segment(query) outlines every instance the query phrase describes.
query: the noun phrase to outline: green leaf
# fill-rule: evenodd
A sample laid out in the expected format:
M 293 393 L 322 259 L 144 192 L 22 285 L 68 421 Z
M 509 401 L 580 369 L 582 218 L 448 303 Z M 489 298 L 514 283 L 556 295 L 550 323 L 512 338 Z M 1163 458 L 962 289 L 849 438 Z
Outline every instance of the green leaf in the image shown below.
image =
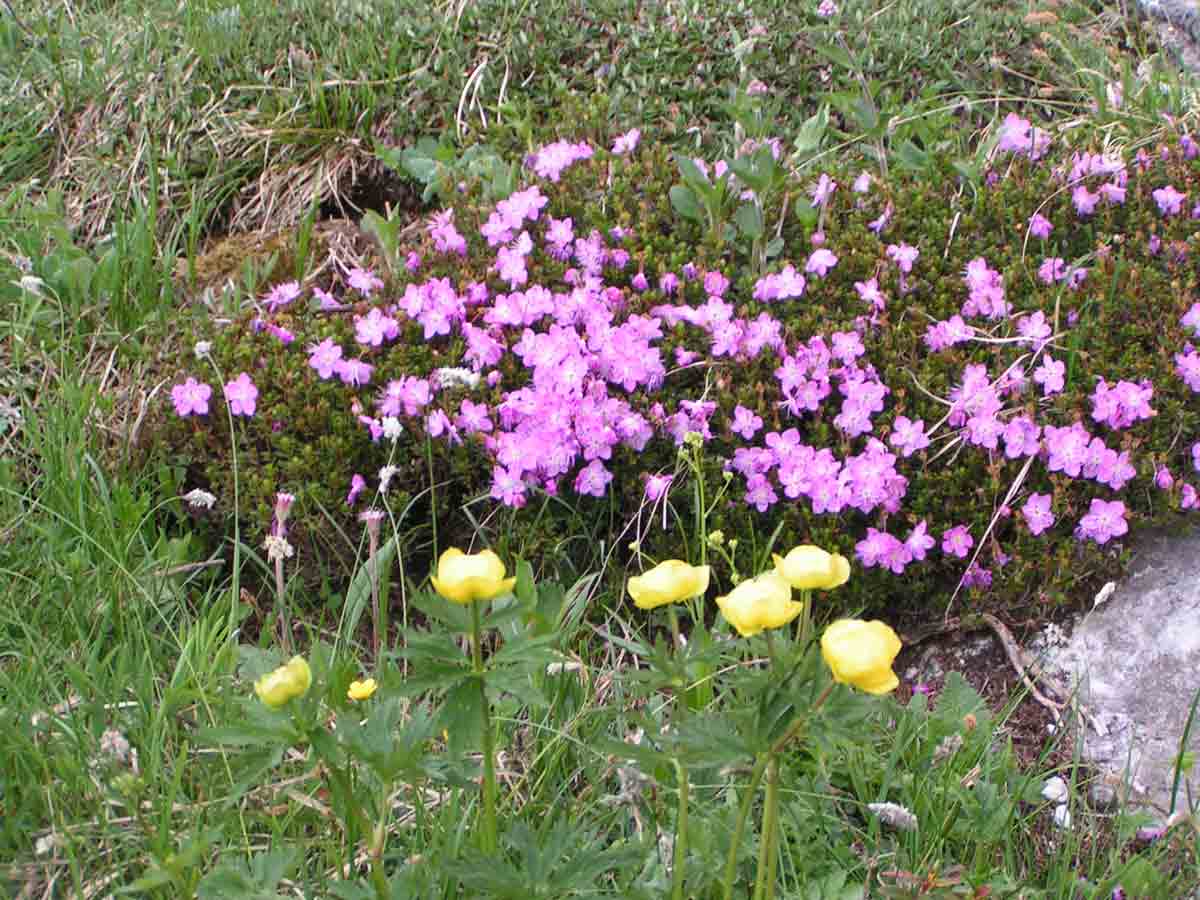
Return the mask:
M 340 636 L 342 641 L 349 642 L 355 635 L 364 610 L 368 608 L 372 599 L 372 566 L 370 560 L 365 560 L 355 573 L 347 591 L 343 612 Z M 375 565 L 381 585 L 385 580 L 384 576 L 396 555 L 398 538 L 394 535 L 376 551 Z M 381 595 L 381 600 L 386 603 L 386 597 Z
M 756 239 L 762 236 L 764 232 L 764 224 L 761 210 L 754 204 L 747 203 L 739 206 L 734 215 L 734 219 L 743 235 L 751 239 Z
M 376 238 L 388 259 L 395 259 L 398 253 L 399 222 L 386 219 L 373 210 L 368 209 L 364 211 L 360 226 L 364 232 Z
M 931 155 L 923 150 L 910 140 L 904 140 L 895 151 L 899 167 L 905 170 L 915 172 L 924 172 L 930 168 L 932 161 Z
M 778 256 L 782 251 L 784 247 L 784 241 L 781 237 L 777 237 L 768 242 L 764 250 L 764 254 L 767 259 L 772 259 Z
M 702 222 L 704 218 L 704 213 L 696 196 L 691 189 L 682 185 L 673 185 L 668 192 L 672 206 L 678 215 L 691 221 Z
M 482 743 L 483 723 L 483 702 L 477 678 L 472 677 L 464 680 L 455 686 L 446 696 L 439 710 L 437 719 L 439 728 L 447 732 L 447 741 L 449 750 L 456 755 L 479 747 Z
M 803 156 L 808 156 L 819 150 L 828 127 L 829 117 L 829 104 L 822 104 L 817 113 L 805 120 L 797 133 L 793 144 L 795 152 Z
M 432 184 L 436 180 L 440 164 L 435 160 L 411 154 L 405 154 L 401 161 L 403 170 L 416 180 L 426 185 Z

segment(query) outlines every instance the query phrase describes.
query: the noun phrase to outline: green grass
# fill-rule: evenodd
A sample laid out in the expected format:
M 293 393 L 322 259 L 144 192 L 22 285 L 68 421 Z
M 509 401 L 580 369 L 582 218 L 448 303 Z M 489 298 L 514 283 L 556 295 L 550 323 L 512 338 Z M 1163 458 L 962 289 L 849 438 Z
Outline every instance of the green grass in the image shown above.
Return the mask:
M 618 2 L 403 2 L 86 0 L 56 5 L 10 0 L 0 15 L 0 486 L 0 886 L 10 896 L 95 897 L 124 891 L 162 897 L 371 896 L 367 835 L 350 822 L 350 802 L 377 803 L 383 786 L 373 765 L 349 754 L 347 794 L 270 720 L 249 740 L 231 733 L 260 715 L 250 684 L 275 659 L 270 570 L 257 553 L 174 496 L 183 477 L 137 438 L 168 390 L 163 360 L 178 357 L 179 316 L 204 301 L 190 277 L 205 246 L 231 233 L 295 229 L 309 215 L 358 217 L 354 205 L 418 211 L 420 186 L 387 175 L 373 151 L 431 136 L 463 149 L 485 140 L 509 160 L 556 136 L 601 139 L 635 125 L 676 148 L 730 149 L 739 138 L 729 99 L 755 77 L 771 88 L 784 135 L 825 107 L 838 134 L 824 159 L 869 159 L 896 169 L 932 172 L 935 158 L 974 162 L 980 134 L 1010 110 L 1061 126 L 1078 146 L 1153 146 L 1164 114 L 1185 115 L 1196 89 L 1159 60 L 1147 34 L 1098 3 L 1062 3 L 1055 25 L 1024 20 L 1039 4 L 904 0 L 843 5 L 844 36 L 834 39 L 807 3 Z M 560 896 L 668 897 L 679 778 L 670 759 L 687 759 L 691 786 L 688 896 L 715 897 L 753 753 L 741 753 L 737 699 L 751 709 L 763 680 L 731 640 L 688 655 L 690 696 L 709 711 L 667 734 L 671 694 L 630 675 L 651 670 L 649 644 L 665 625 L 632 609 L 616 590 L 603 522 L 580 530 L 535 564 L 555 658 L 580 664 L 559 676 L 527 672 L 492 704 L 500 745 L 500 858 L 477 850 L 478 764 L 470 717 L 445 709 L 419 734 L 418 662 L 408 657 L 369 662 L 363 542 L 314 562 L 329 598 L 354 597 L 356 613 L 299 602 L 298 642 L 319 672 L 308 710 L 337 716 L 347 734 L 361 715 L 344 701 L 344 684 L 366 665 L 383 683 L 370 715 L 404 719 L 411 767 L 386 804 L 384 869 L 394 897 L 497 897 Z M 941 875 L 943 896 L 1108 897 L 1118 883 L 1132 896 L 1177 898 L 1200 878 L 1193 824 L 1147 847 L 1130 840 L 1139 820 L 1074 807 L 1074 830 L 1054 831 L 1039 787 L 1049 771 L 1086 779 L 1063 749 L 1048 742 L 1037 766 L 1020 768 L 1004 739 L 1005 709 L 989 715 L 968 687 L 952 684 L 931 711 L 923 702 L 840 703 L 783 762 L 779 897 L 877 897 L 904 872 Z M 405 561 L 415 542 L 401 521 L 385 531 L 402 551 L 385 587 L 398 626 L 437 620 L 439 603 Z M 874 800 L 900 802 L 919 816 L 917 833 L 890 831 L 864 810 Z M 737 866 L 742 897 L 755 873 L 757 806 Z M 100 752 L 110 730 L 137 749 L 137 767 Z M 242 292 L 256 291 L 272 268 L 260 260 L 235 271 Z M 619 744 L 639 729 L 659 741 L 656 753 Z M 935 766 L 936 747 L 957 733 L 964 747 Z M 1107 82 L 1124 83 L 1125 106 L 1107 108 Z M 360 574 L 348 585 L 338 565 L 348 552 Z M 1147 81 L 1133 74 L 1149 58 Z

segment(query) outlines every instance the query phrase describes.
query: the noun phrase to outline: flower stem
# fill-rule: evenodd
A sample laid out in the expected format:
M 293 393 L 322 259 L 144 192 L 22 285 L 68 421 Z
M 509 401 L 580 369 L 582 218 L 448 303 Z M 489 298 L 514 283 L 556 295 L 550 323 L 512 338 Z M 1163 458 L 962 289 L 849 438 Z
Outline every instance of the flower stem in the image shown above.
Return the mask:
M 483 763 L 484 769 L 482 789 L 483 807 L 483 819 L 480 838 L 481 849 L 486 854 L 494 854 L 497 848 L 496 799 L 496 784 L 493 736 L 485 684 L 481 645 L 481 615 L 478 602 L 473 602 L 472 606 L 472 663 L 479 685 L 483 723 Z
M 687 830 L 689 807 L 689 778 L 687 770 L 677 758 L 675 764 L 677 775 L 679 794 L 675 836 L 673 852 L 672 879 L 673 883 L 672 900 L 683 900 L 687 845 Z
M 285 586 L 283 567 L 283 559 L 281 555 L 276 555 L 274 568 L 276 595 L 276 605 L 279 618 L 279 625 L 281 632 L 281 641 L 284 652 L 289 655 L 292 651 L 290 623 L 286 605 Z
M 722 886 L 722 900 L 732 900 L 734 879 L 736 873 L 737 855 L 753 801 L 770 757 L 768 753 L 761 753 L 758 757 L 740 807 L 730 848 L 727 859 Z
M 685 766 L 677 757 L 674 761 L 676 771 L 679 791 L 672 868 L 672 900 L 683 900 L 687 847 L 687 833 L 689 794 L 689 775 Z M 673 713 L 676 730 L 688 712 L 688 688 L 686 674 L 682 679 L 683 683 L 677 688 Z M 674 644 L 674 652 L 678 652 L 683 647 L 675 605 L 671 604 L 668 609 L 668 613 Z
M 754 900 L 771 900 L 774 895 L 775 847 L 775 837 L 777 829 L 779 768 L 777 756 L 773 753 L 768 753 L 767 791 L 763 815 L 754 892 L 753 896 Z

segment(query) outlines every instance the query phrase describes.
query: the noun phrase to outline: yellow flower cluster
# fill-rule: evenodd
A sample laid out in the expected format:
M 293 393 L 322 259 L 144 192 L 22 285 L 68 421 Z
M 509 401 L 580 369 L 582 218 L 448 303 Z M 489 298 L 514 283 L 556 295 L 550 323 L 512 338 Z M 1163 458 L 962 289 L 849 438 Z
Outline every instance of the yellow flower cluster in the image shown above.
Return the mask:
M 774 555 L 775 568 L 738 584 L 727 594 L 715 599 L 724 617 L 743 637 L 787 625 L 804 611 L 804 602 L 792 600 L 792 591 L 832 590 L 849 581 L 850 567 L 848 559 L 809 544 L 793 548 L 786 556 Z M 887 693 L 899 684 L 891 667 L 902 645 L 896 633 L 883 622 L 842 619 L 829 625 L 821 641 L 822 654 L 837 682 L 849 684 L 869 693 Z M 644 574 L 628 579 L 627 590 L 639 608 L 648 609 L 701 596 L 707 591 L 711 574 L 708 566 L 692 566 L 680 560 L 666 560 Z
M 255 693 L 264 704 L 272 708 L 280 708 L 293 699 L 304 695 L 311 686 L 312 678 L 311 671 L 303 656 L 294 656 L 288 663 L 261 677 L 254 684 Z

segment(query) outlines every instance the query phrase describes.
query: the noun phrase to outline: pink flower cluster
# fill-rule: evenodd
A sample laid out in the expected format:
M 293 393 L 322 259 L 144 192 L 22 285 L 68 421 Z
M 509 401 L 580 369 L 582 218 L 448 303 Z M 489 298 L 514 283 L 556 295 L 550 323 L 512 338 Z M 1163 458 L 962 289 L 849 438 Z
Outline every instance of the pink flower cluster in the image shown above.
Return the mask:
M 586 142 L 575 143 L 562 140 L 542 146 L 528 161 L 528 165 L 539 177 L 546 178 L 553 182 L 558 182 L 564 170 L 579 161 L 591 158 L 594 152 L 593 148 Z

